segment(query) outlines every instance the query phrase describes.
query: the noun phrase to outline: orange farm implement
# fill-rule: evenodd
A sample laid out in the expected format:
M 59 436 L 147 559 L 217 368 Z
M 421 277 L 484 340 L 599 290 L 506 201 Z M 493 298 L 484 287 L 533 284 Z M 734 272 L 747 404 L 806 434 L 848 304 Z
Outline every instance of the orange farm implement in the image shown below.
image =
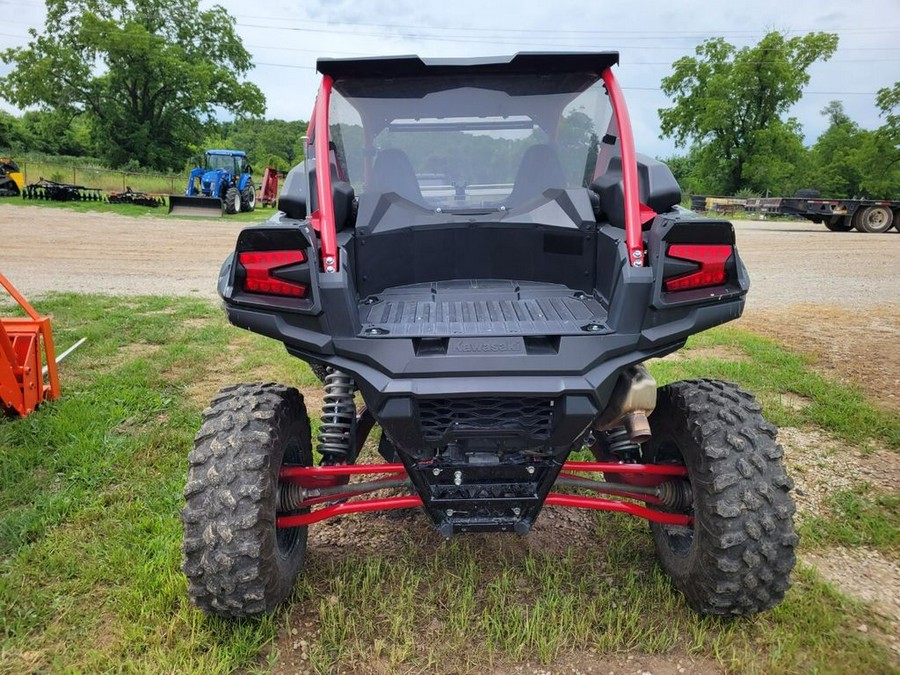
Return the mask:
M 56 399 L 60 394 L 60 388 L 57 364 L 85 340 L 80 340 L 56 359 L 49 316 L 40 316 L 4 275 L 0 274 L 0 284 L 18 304 L 27 316 L 12 318 L 0 318 L 0 407 L 6 412 L 25 417 L 44 401 Z

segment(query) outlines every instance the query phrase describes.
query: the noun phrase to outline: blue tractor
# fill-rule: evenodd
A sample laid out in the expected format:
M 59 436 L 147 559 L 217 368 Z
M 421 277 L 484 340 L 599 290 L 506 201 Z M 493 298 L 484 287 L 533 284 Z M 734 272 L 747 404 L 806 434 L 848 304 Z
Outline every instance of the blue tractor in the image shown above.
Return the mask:
M 221 215 L 223 211 L 227 214 L 251 211 L 255 209 L 256 193 L 251 177 L 251 170 L 245 152 L 236 150 L 207 150 L 204 154 L 203 166 L 196 168 L 191 171 L 184 195 L 171 195 L 169 201 L 169 213 L 179 215 Z

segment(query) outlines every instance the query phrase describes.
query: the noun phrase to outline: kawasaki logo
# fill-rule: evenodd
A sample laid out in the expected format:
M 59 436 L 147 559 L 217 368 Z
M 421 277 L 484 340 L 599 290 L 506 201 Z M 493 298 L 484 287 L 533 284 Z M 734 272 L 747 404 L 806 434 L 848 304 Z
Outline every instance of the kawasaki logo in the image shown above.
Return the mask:
M 481 354 L 524 353 L 524 343 L 522 338 L 498 338 L 494 339 L 476 338 L 462 338 L 458 339 L 451 339 L 449 353 Z

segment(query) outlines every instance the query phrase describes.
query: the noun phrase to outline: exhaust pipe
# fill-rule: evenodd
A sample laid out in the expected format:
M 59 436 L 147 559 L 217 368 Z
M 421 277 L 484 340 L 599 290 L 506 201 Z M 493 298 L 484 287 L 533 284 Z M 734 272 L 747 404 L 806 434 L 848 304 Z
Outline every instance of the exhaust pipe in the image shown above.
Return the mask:
M 605 431 L 624 426 L 630 441 L 636 444 L 646 443 L 652 436 L 647 416 L 656 408 L 657 383 L 642 364 L 629 367 L 621 373 L 606 408 L 594 424 L 594 430 Z
M 626 414 L 623 420 L 623 424 L 631 442 L 639 445 L 651 440 L 651 432 L 648 420 L 646 414 L 642 411 L 636 411 L 631 413 Z

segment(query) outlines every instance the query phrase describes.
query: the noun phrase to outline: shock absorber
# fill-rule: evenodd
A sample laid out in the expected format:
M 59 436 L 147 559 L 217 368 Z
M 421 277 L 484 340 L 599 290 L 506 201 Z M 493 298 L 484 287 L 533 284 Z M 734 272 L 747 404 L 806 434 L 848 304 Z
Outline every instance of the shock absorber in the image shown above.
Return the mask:
M 635 461 L 639 455 L 640 447 L 630 440 L 628 432 L 624 426 L 619 426 L 604 432 L 606 443 L 606 450 L 612 455 L 625 461 Z
M 324 378 L 324 400 L 318 437 L 318 450 L 323 455 L 323 464 L 338 464 L 353 460 L 354 429 L 356 421 L 356 408 L 354 398 L 355 384 L 351 376 L 344 372 L 329 367 Z

